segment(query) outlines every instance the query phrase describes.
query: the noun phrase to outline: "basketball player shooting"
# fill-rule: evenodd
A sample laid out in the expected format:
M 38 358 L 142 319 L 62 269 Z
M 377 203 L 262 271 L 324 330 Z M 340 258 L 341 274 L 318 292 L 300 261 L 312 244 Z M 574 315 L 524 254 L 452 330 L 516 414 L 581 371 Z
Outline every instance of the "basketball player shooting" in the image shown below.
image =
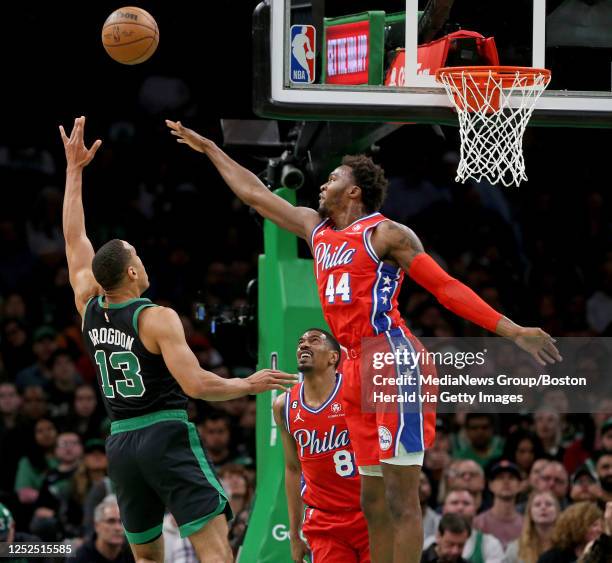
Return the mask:
M 540 328 L 519 326 L 492 308 L 466 286 L 446 273 L 424 250 L 420 240 L 411 229 L 388 219 L 378 212 L 384 200 L 387 183 L 382 169 L 365 156 L 346 156 L 321 187 L 318 210 L 294 206 L 271 192 L 255 175 L 233 160 L 212 142 L 177 122 L 165 121 L 177 140 L 206 155 L 238 198 L 269 220 L 307 241 L 314 256 L 315 275 L 325 318 L 334 336 L 347 353 L 342 372 L 346 383 L 343 404 L 362 483 L 361 498 L 362 508 L 368 522 L 372 560 L 378 563 L 420 562 L 423 537 L 418 491 L 419 477 L 425 449 L 433 444 L 435 433 L 435 412 L 420 413 L 388 412 L 364 412 L 361 402 L 362 377 L 360 367 L 362 339 L 378 337 L 391 353 L 400 349 L 425 350 L 411 333 L 397 310 L 397 296 L 405 273 L 436 297 L 441 304 L 457 315 L 512 341 L 542 365 L 562 360 L 553 339 Z
M 76 118 L 70 137 L 59 126 L 67 161 L 66 184 L 63 206 L 63 225 L 70 282 L 75 294 L 75 304 L 82 317 L 83 336 L 90 357 L 95 366 L 105 408 L 111 421 L 111 434 L 106 443 L 110 477 L 117 496 L 123 525 L 136 561 L 163 563 L 162 523 L 166 507 L 178 522 L 181 537 L 188 537 L 202 562 L 231 562 L 232 555 L 227 536 L 231 511 L 226 495 L 206 459 L 195 426 L 187 420 L 187 397 L 212 401 L 221 401 L 274 389 L 284 392 L 298 377 L 273 370 L 263 370 L 245 379 L 225 379 L 200 368 L 197 359 L 188 346 L 178 314 L 172 309 L 155 305 L 141 296 L 149 284 L 146 270 L 134 247 L 125 241 L 112 239 L 95 252 L 86 234 L 82 195 L 82 171 L 92 160 L 101 144 L 99 139 L 88 150 L 84 143 L 85 117 Z

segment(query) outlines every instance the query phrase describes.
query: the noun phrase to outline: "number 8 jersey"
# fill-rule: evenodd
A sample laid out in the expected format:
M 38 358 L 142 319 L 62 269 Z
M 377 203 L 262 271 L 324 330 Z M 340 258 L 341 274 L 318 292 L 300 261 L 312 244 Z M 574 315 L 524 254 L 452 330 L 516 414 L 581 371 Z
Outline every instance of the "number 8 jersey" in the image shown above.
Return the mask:
M 284 414 L 286 428 L 296 442 L 297 454 L 302 466 L 301 496 L 304 502 L 309 508 L 315 508 L 325 512 L 360 511 L 360 482 L 348 431 L 345 421 L 345 414 L 342 405 L 342 374 L 337 374 L 334 389 L 326 401 L 316 409 L 306 404 L 304 397 L 304 383 L 293 386 L 286 396 Z
M 103 296 L 95 296 L 88 301 L 83 314 L 83 336 L 90 359 L 94 363 L 105 407 L 111 421 L 131 418 L 162 410 L 186 410 L 187 398 L 178 383 L 168 370 L 161 355 L 149 352 L 140 340 L 138 332 L 138 316 L 145 308 L 157 306 L 144 298 L 133 299 L 120 303 L 105 304 Z
M 372 231 L 380 223 L 388 219 L 378 212 L 360 218 L 345 228 L 336 230 L 328 218 L 313 230 L 311 237 L 311 247 L 314 259 L 314 268 L 320 298 L 325 319 L 338 342 L 346 349 L 360 349 L 362 338 L 375 336 L 400 327 L 408 334 L 408 330 L 397 308 L 397 299 L 404 275 L 402 270 L 380 260 L 375 253 L 370 241 Z

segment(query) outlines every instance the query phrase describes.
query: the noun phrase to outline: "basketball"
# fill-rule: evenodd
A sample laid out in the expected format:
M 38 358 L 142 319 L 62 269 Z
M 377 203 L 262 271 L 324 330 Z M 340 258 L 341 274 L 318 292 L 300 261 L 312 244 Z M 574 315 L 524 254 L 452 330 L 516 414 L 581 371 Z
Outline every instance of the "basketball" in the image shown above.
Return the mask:
M 140 8 L 128 6 L 118 9 L 111 13 L 104 23 L 102 30 L 102 41 L 104 48 L 111 58 L 120 63 L 128 65 L 139 64 L 149 59 L 155 51 L 159 42 L 159 31 L 155 19 L 146 11 Z

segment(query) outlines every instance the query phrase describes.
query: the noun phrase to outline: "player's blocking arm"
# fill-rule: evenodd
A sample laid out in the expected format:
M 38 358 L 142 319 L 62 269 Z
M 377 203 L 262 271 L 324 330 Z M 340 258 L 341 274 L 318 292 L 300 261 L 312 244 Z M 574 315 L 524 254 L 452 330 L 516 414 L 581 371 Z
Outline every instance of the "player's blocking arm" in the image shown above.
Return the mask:
M 304 508 L 300 492 L 301 465 L 297 455 L 296 444 L 293 438 L 287 430 L 284 418 L 284 409 L 286 394 L 282 393 L 275 401 L 273 405 L 273 411 L 275 422 L 280 433 L 284 451 L 285 467 L 285 488 L 287 500 L 290 529 L 290 537 L 292 560 L 301 563 L 309 550 L 305 543 L 301 538 L 300 534 Z
M 166 124 L 170 129 L 172 134 L 178 137 L 177 142 L 186 144 L 193 149 L 206 155 L 218 170 L 226 183 L 239 199 L 247 205 L 254 208 L 259 214 L 285 229 L 304 239 L 308 240 L 313 229 L 321 221 L 318 213 L 312 209 L 304 207 L 295 207 L 282 198 L 273 193 L 261 182 L 257 176 L 232 159 L 212 141 L 185 127 L 179 122 L 166 120 Z
M 196 357 L 187 344 L 183 326 L 178 315 L 174 310 L 164 307 L 152 307 L 144 310 L 139 317 L 139 335 L 146 348 L 154 353 L 161 353 L 166 365 L 185 393 L 192 398 L 214 401 L 223 401 L 275 389 L 282 392 L 299 380 L 296 375 L 273 370 L 262 370 L 246 378 L 224 378 L 201 368 Z
M 84 213 L 82 198 L 82 179 L 83 169 L 90 163 L 101 144 L 101 140 L 96 140 L 89 150 L 84 145 L 84 133 L 85 117 L 78 117 L 75 121 L 70 137 L 66 135 L 63 126 L 59 127 L 62 140 L 64 145 L 67 163 L 66 176 L 66 184 L 63 205 L 63 231 L 66 244 L 66 252 L 69 272 L 70 282 L 75 294 L 75 304 L 80 314 L 89 298 L 103 292 L 95 280 L 91 268 L 94 252 L 92 245 L 86 235 Z
M 473 291 L 465 285 L 445 272 L 424 250 L 421 242 L 413 231 L 406 226 L 390 221 L 384 221 L 376 230 L 372 238 L 372 243 L 377 254 L 384 259 L 390 259 L 396 263 L 415 281 L 435 296 L 442 305 L 457 315 L 501 336 L 511 339 L 520 347 L 530 353 L 542 365 L 562 360 L 551 336 L 538 327 L 522 327 L 493 309 Z

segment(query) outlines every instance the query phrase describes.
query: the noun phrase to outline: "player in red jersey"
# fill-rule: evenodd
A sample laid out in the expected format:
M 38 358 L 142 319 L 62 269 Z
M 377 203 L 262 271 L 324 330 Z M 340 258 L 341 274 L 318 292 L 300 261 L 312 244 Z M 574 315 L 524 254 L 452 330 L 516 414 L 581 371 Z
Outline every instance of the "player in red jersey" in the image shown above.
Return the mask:
M 321 329 L 309 329 L 298 339 L 297 356 L 298 366 L 305 380 L 277 398 L 273 406 L 275 420 L 281 433 L 285 456 L 285 484 L 289 513 L 292 559 L 301 563 L 306 552 L 310 547 L 312 563 L 365 563 L 370 561 L 367 523 L 360 507 L 360 481 L 342 406 L 343 376 L 336 371 L 341 354 L 339 345 L 332 335 Z M 308 548 L 300 538 L 300 528 L 308 542 Z
M 361 504 L 368 523 L 372 560 L 378 563 L 418 562 L 421 556 L 423 539 L 418 491 L 420 470 L 425 450 L 434 440 L 433 412 L 405 411 L 401 404 L 396 412 L 367 412 L 361 400 L 361 384 L 372 385 L 360 371 L 361 348 L 365 338 L 375 337 L 391 352 L 424 351 L 419 342 L 408 330 L 397 310 L 397 296 L 404 273 L 434 295 L 441 304 L 456 314 L 512 341 L 543 365 L 562 360 L 551 336 L 536 327 L 521 327 L 494 310 L 462 283 L 448 275 L 424 250 L 413 230 L 379 215 L 387 184 L 382 169 L 365 156 L 347 156 L 321 187 L 318 211 L 304 207 L 296 207 L 274 194 L 252 173 L 237 163 L 212 142 L 177 122 L 166 121 L 179 142 L 207 155 L 235 195 L 263 216 L 309 242 L 315 261 L 315 270 L 325 317 L 334 335 L 348 354 L 342 368 L 347 386 L 344 401 L 351 438 L 362 480 Z M 417 376 L 420 366 L 413 366 Z

